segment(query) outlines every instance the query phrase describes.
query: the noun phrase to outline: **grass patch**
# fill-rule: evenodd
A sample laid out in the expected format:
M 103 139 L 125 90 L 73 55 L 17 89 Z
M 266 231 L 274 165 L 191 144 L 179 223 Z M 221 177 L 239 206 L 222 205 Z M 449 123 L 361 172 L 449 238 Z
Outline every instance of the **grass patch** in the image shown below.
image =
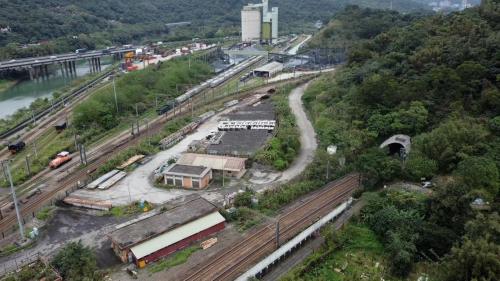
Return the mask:
M 321 249 L 310 256 L 301 264 L 291 271 L 284 277 L 280 280 L 287 281 L 310 280 L 399 280 L 385 274 L 387 268 L 384 253 L 384 248 L 376 236 L 367 226 L 352 224 L 348 224 L 344 229 L 339 232 L 335 232 L 331 230 L 325 231 L 324 235 L 326 240 L 325 244 Z
M 247 207 L 240 207 L 235 209 L 231 212 L 225 211 L 221 211 L 222 215 L 226 218 L 227 221 L 235 225 L 239 232 L 243 232 L 262 222 L 265 217 L 260 213 L 255 210 L 251 209 Z
M 155 273 L 166 270 L 175 266 L 185 263 L 192 254 L 202 248 L 197 245 L 193 245 L 178 252 L 160 261 L 155 263 L 149 267 L 148 268 L 150 273 Z
M 277 94 L 272 95 L 272 100 L 275 108 L 279 125 L 277 127 L 276 135 L 269 140 L 265 147 L 264 147 L 256 153 L 255 160 L 266 165 L 271 165 L 278 170 L 282 171 L 289 167 L 298 154 L 300 149 L 300 134 L 298 130 L 295 118 L 289 106 L 288 99 L 288 95 L 295 86 L 296 85 L 290 84 L 283 87 L 279 88 Z
M 46 221 L 51 218 L 55 210 L 55 207 L 53 206 L 45 206 L 36 214 L 36 218 L 39 220 Z
M 130 205 L 124 206 L 117 206 L 113 207 L 108 211 L 103 213 L 105 214 L 102 215 L 108 215 L 116 217 L 129 216 L 141 213 L 152 210 L 155 206 L 150 203 L 146 201 L 144 203 L 144 208 L 141 208 L 140 203 L 136 202 Z
M 21 281 L 42 280 L 48 280 L 46 281 L 56 280 L 58 277 L 57 273 L 49 266 L 46 265 L 39 261 L 38 261 L 33 264 L 23 267 L 18 271 L 13 272 L 8 274 L 0 279 L 2 281 Z

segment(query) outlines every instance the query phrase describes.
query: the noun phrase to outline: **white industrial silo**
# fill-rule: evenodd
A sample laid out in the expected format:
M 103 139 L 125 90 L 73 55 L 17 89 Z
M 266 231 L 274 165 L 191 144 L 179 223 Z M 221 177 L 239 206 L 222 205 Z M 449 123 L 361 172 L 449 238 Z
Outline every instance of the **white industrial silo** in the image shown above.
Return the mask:
M 245 6 L 241 12 L 242 36 L 242 42 L 247 42 L 256 41 L 260 40 L 261 33 L 262 17 L 262 13 L 260 7 L 249 6 Z

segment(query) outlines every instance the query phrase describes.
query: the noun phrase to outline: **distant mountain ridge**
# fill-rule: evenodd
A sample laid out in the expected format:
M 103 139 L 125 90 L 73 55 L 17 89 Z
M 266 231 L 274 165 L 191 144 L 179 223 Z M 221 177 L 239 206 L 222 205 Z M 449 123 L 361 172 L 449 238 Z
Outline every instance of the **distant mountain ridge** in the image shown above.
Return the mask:
M 202 28 L 233 26 L 238 24 L 240 19 L 239 12 L 242 6 L 249 2 L 258 2 L 245 0 L 182 0 L 86 0 L 82 1 L 72 0 L 0 0 L 0 28 L 9 28 L 0 33 L 0 47 L 12 42 L 21 43 L 35 43 L 46 40 L 50 40 L 66 36 L 74 36 L 82 33 L 87 34 L 125 29 L 135 29 L 134 25 L 154 25 L 180 21 L 191 21 Z M 384 8 L 389 8 L 391 0 L 318 0 L 312 1 L 290 0 L 274 0 L 271 5 L 280 7 L 280 27 L 284 30 L 296 30 L 305 25 L 312 26 L 317 19 L 328 20 L 332 14 L 346 4 L 359 4 Z M 422 7 L 417 0 L 393 0 L 394 9 L 416 9 Z

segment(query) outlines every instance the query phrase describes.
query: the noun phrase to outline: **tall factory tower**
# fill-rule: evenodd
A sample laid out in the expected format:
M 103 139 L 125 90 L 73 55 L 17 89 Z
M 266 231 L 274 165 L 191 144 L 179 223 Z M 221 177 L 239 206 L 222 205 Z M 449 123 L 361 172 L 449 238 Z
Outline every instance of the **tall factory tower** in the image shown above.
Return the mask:
M 270 44 L 276 43 L 278 36 L 278 7 L 274 7 L 269 11 L 268 0 L 262 0 L 262 3 L 256 4 L 249 4 L 243 7 L 241 14 L 242 34 L 242 42 L 258 42 Z

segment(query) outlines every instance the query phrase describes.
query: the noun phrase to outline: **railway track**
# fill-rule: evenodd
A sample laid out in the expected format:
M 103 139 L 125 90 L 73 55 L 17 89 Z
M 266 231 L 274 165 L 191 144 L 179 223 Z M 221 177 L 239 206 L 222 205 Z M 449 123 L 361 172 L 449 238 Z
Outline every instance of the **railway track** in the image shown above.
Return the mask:
M 276 249 L 276 225 L 270 224 L 261 228 L 236 244 L 229 247 L 222 251 L 206 263 L 196 267 L 198 269 L 183 280 L 233 280 L 254 264 Z M 327 214 L 336 205 L 346 200 L 359 185 L 359 174 L 351 174 L 341 179 L 331 183 L 312 198 L 280 217 L 279 222 L 280 243 L 290 239 L 321 217 Z
M 88 171 L 95 171 L 104 163 L 121 151 L 137 144 L 148 137 L 157 133 L 162 130 L 165 123 L 175 117 L 190 115 L 191 106 L 188 100 L 181 105 L 177 107 L 175 113 L 171 111 L 165 115 L 158 117 L 149 123 L 147 132 L 131 138 L 127 132 L 122 133 L 111 141 L 99 146 L 95 148 L 88 155 L 89 164 L 83 169 L 77 169 L 62 180 L 55 183 L 56 187 L 40 194 L 21 206 L 21 213 L 22 217 L 33 216 L 40 208 L 61 197 L 69 190 L 75 188 L 78 182 L 84 182 L 89 176 Z M 15 226 L 17 222 L 15 212 L 8 212 L 0 221 L 0 232 L 3 238 L 15 230 Z M 241 94 L 240 98 L 244 98 L 254 94 L 255 91 L 264 90 L 294 81 L 300 81 L 300 79 L 290 79 L 292 80 L 281 81 L 267 84 L 254 89 L 247 90 Z M 65 165 L 66 170 L 78 167 L 79 163 L 75 161 Z M 143 126 L 142 131 L 143 132 L 147 126 Z M 198 97 L 202 100 L 202 94 Z

